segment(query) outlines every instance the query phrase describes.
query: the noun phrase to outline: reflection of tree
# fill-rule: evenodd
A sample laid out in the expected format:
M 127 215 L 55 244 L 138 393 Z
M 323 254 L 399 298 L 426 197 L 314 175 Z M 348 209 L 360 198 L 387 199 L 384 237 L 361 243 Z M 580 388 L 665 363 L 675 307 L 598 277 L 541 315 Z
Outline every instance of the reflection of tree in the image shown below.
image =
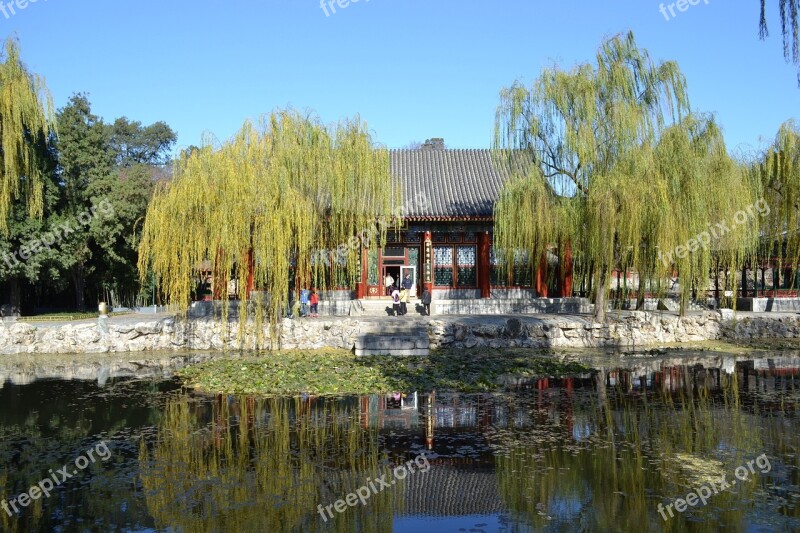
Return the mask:
M 166 388 L 174 387 L 158 382 L 147 383 L 111 380 L 105 388 L 98 390 L 96 384 L 80 381 L 39 381 L 25 386 L 5 385 L 0 391 L 0 403 L 5 408 L 0 411 L 0 500 L 14 498 L 63 466 L 69 465 L 104 439 L 112 454 L 108 461 L 98 460 L 54 489 L 49 498 L 36 500 L 11 518 L 0 508 L 0 531 L 8 532 L 85 530 L 85 524 L 95 524 L 95 530 L 106 530 L 117 524 L 146 522 L 146 514 L 142 512 L 143 499 L 131 495 L 127 481 L 136 478 L 129 457 L 136 458 L 136 448 L 128 445 L 125 436 L 150 426 L 159 418 L 159 411 L 155 406 Z
M 85 412 L 66 413 L 64 407 L 56 403 L 45 412 L 29 412 L 20 424 L 9 424 L 10 420 L 0 421 L 0 456 L 6 464 L 0 467 L 0 500 L 11 500 L 49 475 L 43 464 L 56 468 L 84 453 L 89 446 L 88 441 L 90 423 Z M 54 504 L 60 503 L 64 508 L 72 506 L 78 510 L 85 494 L 76 490 L 76 484 L 69 481 L 62 487 L 58 487 L 52 491 L 57 492 L 60 498 L 33 500 L 27 508 L 17 506 L 22 512 L 11 517 L 0 508 L 0 530 L 5 532 L 50 530 L 58 525 L 49 514 Z M 98 469 L 92 467 L 92 471 L 95 475 Z M 80 476 L 88 476 L 87 472 Z
M 391 531 L 392 516 L 404 498 L 403 487 L 398 485 L 372 496 L 365 507 L 359 504 L 323 523 L 316 506 L 332 504 L 388 470 L 383 468 L 376 430 L 359 427 L 358 421 L 342 402 L 325 403 L 312 409 L 307 401 L 271 399 L 260 400 L 240 399 L 229 403 L 228 397 L 219 397 L 208 413 L 200 410 L 186 395 L 169 400 L 165 408 L 163 421 L 154 444 L 149 446 L 143 442 L 140 449 L 140 473 L 148 506 L 157 526 L 192 532 L 229 531 Z M 209 413 L 212 420 L 203 420 Z
M 532 421 L 528 426 L 493 431 L 499 492 L 511 511 L 514 531 L 539 530 L 545 528 L 562 529 L 568 525 L 579 526 L 581 530 L 623 531 L 670 530 L 716 531 L 722 528 L 737 530 L 752 519 L 754 501 L 764 505 L 764 488 L 773 484 L 776 467 L 768 474 L 757 473 L 744 482 L 738 480 L 734 490 L 711 496 L 707 507 L 697 506 L 664 522 L 657 510 L 658 503 L 669 503 L 724 473 L 731 482 L 735 469 L 764 452 L 785 456 L 787 440 L 797 447 L 798 438 L 792 427 L 769 418 L 754 416 L 741 409 L 736 374 L 721 377 L 721 390 L 712 396 L 703 380 L 691 379 L 693 386 L 674 395 L 668 391 L 630 394 L 622 387 L 604 387 L 587 402 L 576 401 L 571 394 L 562 394 L 560 402 L 527 407 Z M 770 445 L 781 443 L 780 450 L 771 450 Z

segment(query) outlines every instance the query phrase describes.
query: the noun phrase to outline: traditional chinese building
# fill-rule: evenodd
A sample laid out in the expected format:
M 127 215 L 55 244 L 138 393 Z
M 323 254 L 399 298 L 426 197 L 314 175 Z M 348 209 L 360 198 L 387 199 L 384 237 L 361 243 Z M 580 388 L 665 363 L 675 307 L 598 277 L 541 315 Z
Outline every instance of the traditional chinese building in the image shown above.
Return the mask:
M 472 299 L 502 297 L 571 296 L 571 278 L 568 272 L 559 272 L 557 266 L 540 260 L 534 265 L 522 254 L 514 260 L 516 264 L 510 280 L 498 267 L 499 262 L 492 245 L 494 205 L 505 183 L 512 176 L 508 166 L 498 161 L 489 149 L 445 149 L 441 139 L 435 139 L 414 150 L 391 150 L 390 155 L 391 174 L 404 199 L 404 220 L 399 232 L 389 231 L 385 248 L 363 252 L 361 281 L 356 288 L 356 298 L 380 298 L 386 295 L 385 281 L 388 275 L 397 283 L 409 274 L 414 283 L 414 296 L 423 286 L 432 290 L 434 299 Z

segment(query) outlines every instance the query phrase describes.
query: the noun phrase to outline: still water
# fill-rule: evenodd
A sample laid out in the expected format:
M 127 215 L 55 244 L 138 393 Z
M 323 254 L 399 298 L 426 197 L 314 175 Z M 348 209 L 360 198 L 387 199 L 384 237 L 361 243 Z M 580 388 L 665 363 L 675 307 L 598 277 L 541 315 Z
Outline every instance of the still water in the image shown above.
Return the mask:
M 437 391 L 399 391 L 395 394 L 337 398 L 264 398 L 204 395 L 185 390 L 173 379 L 104 378 L 98 381 L 46 379 L 20 385 L 7 381 L 0 391 L 0 527 L 5 531 L 349 532 L 354 531 L 416 532 L 635 531 L 800 531 L 799 425 L 800 357 L 778 353 L 774 359 L 695 357 L 594 360 L 595 373 L 572 378 L 540 380 L 496 394 L 456 394 Z

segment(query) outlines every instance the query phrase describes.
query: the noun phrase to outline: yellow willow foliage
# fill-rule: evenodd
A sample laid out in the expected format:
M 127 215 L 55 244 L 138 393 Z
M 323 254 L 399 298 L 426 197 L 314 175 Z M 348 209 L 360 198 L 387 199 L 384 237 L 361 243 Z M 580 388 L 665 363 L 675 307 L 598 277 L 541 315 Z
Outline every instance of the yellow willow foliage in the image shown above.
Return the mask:
M 34 144 L 46 142 L 55 123 L 52 100 L 43 80 L 36 75 L 29 73 L 21 61 L 18 44 L 12 37 L 6 41 L 4 61 L 0 62 L 0 158 L 2 162 L 0 169 L 0 232 L 8 234 L 8 221 L 13 201 L 23 195 L 27 199 L 29 216 L 41 216 L 43 207 L 42 188 L 42 172 Z
M 209 145 L 182 158 L 176 165 L 173 180 L 155 194 L 148 209 L 139 252 L 139 272 L 144 280 L 151 268 L 167 300 L 187 309 L 197 270 L 204 260 L 212 262 L 215 273 L 214 284 L 225 294 L 230 279 L 238 280 L 243 302 L 239 320 L 244 324 L 249 313 L 260 323 L 262 305 L 246 312 L 248 275 L 254 276 L 255 285 L 268 293 L 267 313 L 274 332 L 287 309 L 290 282 L 296 282 L 298 287 L 325 289 L 343 277 L 352 285 L 359 275 L 360 243 L 356 236 L 372 235 L 367 244 L 374 248 L 379 240 L 384 243 L 386 228 L 394 224 L 388 152 L 375 146 L 367 130 L 360 120 L 345 121 L 330 129 L 317 121 L 286 109 L 263 119 L 258 128 L 248 121 L 234 138 L 216 150 Z M 396 205 L 403 203 L 394 194 Z
M 800 260 L 800 130 L 794 121 L 788 121 L 781 126 L 773 144 L 764 155 L 759 163 L 753 166 L 753 176 L 762 185 L 764 192 L 764 200 L 769 208 L 769 214 L 762 219 L 766 251 L 773 255 L 773 250 L 784 248 L 782 253 L 774 254 L 780 256 L 791 265 L 797 265 Z
M 650 223 L 653 228 L 650 247 L 659 251 L 652 270 L 659 281 L 670 276 L 674 267 L 680 277 L 680 297 L 684 309 L 693 284 L 701 291 L 707 288 L 709 273 L 718 267 L 726 271 L 738 271 L 757 251 L 759 218 L 754 209 L 760 197 L 760 189 L 745 169 L 732 160 L 727 153 L 721 132 L 712 120 L 692 117 L 665 131 L 655 149 L 655 170 L 651 184 L 656 195 L 652 201 L 663 207 L 663 216 L 654 216 Z
M 534 265 L 538 262 L 535 258 L 542 257 L 562 235 L 566 241 L 569 237 L 567 230 L 571 213 L 571 200 L 558 198 L 542 177 L 540 169 L 534 167 L 528 170 L 529 174 L 510 179 L 500 194 L 495 205 L 496 218 L 498 213 L 508 213 L 507 224 L 495 224 L 494 245 L 500 252 L 499 256 L 501 271 L 506 272 L 511 282 L 518 253 L 522 252 L 526 258 L 534 258 Z
M 358 505 L 334 516 L 325 527 L 316 506 L 332 504 L 388 471 L 384 465 L 386 458 L 380 448 L 377 427 L 362 428 L 356 413 L 336 403 L 320 405 L 301 399 L 261 399 L 221 396 L 209 407 L 183 395 L 168 401 L 154 443 L 140 442 L 139 473 L 149 511 L 157 527 L 196 532 L 233 531 L 391 531 L 393 514 L 404 509 L 405 487 L 401 482 L 387 490 L 371 494 L 367 506 Z
M 676 268 L 681 274 L 681 298 L 685 305 L 694 283 L 704 290 L 713 258 L 732 268 L 739 266 L 755 248 L 752 220 L 678 258 L 664 261 L 664 254 L 675 258 L 675 247 L 693 245 L 695 237 L 717 222 L 731 221 L 735 213 L 756 201 L 751 181 L 727 155 L 721 134 L 712 120 L 690 115 L 685 80 L 674 62 L 655 64 L 629 33 L 607 40 L 598 51 L 596 65 L 581 65 L 567 72 L 555 67 L 545 70 L 530 90 L 517 83 L 502 92 L 496 118 L 494 147 L 499 151 L 529 153 L 538 168 L 508 183 L 495 208 L 495 245 L 506 259 L 520 249 L 534 254 L 534 265 L 544 249 L 558 245 L 563 256 L 568 241 L 579 272 L 594 275 L 597 292 L 597 319 L 605 318 L 605 295 L 613 268 L 631 269 L 650 279 L 644 289 L 661 293 L 666 287 L 664 281 Z

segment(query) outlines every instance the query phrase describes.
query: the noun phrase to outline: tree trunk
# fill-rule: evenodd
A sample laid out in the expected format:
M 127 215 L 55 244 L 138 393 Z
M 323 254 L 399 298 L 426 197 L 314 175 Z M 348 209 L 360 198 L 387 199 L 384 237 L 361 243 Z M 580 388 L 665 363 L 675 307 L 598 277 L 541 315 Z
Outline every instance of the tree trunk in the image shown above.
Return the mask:
M 84 267 L 83 263 L 77 263 L 72 269 L 72 278 L 75 297 L 76 307 L 78 311 L 85 311 L 84 291 L 85 287 L 84 271 Z
M 610 278 L 605 267 L 599 267 L 597 271 L 596 296 L 595 301 L 595 313 L 594 317 L 596 322 L 603 323 L 606 321 L 606 312 L 607 298 L 610 282 Z
M 747 267 L 743 266 L 742 270 L 741 289 L 741 296 L 742 298 L 746 298 L 748 296 L 747 291 L 747 280 L 748 282 L 747 273 Z
M 679 297 L 679 309 L 678 313 L 680 317 L 686 316 L 685 315 L 689 296 L 684 294 L 683 288 L 681 286 L 681 291 Z
M 645 289 L 643 286 L 644 280 L 646 279 L 646 275 L 643 270 L 638 272 L 637 297 L 636 310 L 644 310 L 645 298 Z
M 603 400 L 606 400 L 607 391 L 606 387 L 607 373 L 605 368 L 600 368 L 595 375 L 595 381 L 598 397 Z

